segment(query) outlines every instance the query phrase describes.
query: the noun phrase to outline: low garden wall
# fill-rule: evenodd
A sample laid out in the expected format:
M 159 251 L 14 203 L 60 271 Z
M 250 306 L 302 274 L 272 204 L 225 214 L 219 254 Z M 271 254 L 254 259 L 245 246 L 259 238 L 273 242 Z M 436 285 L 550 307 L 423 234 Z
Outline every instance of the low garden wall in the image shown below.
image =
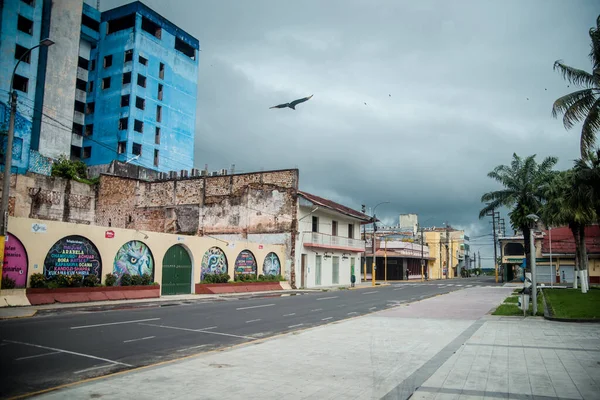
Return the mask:
M 135 286 L 86 287 L 62 288 L 30 288 L 26 289 L 26 295 L 31 305 L 37 305 L 59 303 L 69 303 L 116 300 L 155 298 L 160 297 L 160 285 L 156 284 L 155 285 Z
M 258 292 L 264 291 L 283 290 L 280 282 L 241 282 L 237 283 L 203 283 L 195 284 L 195 294 L 210 294 L 233 293 Z

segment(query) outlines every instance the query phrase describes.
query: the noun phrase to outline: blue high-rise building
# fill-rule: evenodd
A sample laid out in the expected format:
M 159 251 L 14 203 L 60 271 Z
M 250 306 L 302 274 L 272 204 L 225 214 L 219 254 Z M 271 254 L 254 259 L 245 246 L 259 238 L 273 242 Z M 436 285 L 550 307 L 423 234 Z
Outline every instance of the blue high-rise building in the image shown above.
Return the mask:
M 15 77 L 14 87 L 19 97 L 13 149 L 13 171 L 20 173 L 30 171 L 49 174 L 51 161 L 62 156 L 73 159 L 80 159 L 98 171 L 113 161 L 127 162 L 163 172 L 193 168 L 193 157 L 199 44 L 197 40 L 141 3 L 135 2 L 101 13 L 95 8 L 96 2 L 91 0 L 0 0 L 0 132 L 8 128 L 10 79 L 14 66 L 22 53 L 48 37 L 56 43 L 48 48 L 43 47 L 35 50 L 19 64 Z
M 135 2 L 102 13 L 98 45 L 91 50 L 87 109 L 91 111 L 86 114 L 82 158 L 88 165 L 103 165 L 115 160 L 131 163 L 164 172 L 193 168 L 194 137 L 197 89 L 199 41 L 139 2 Z

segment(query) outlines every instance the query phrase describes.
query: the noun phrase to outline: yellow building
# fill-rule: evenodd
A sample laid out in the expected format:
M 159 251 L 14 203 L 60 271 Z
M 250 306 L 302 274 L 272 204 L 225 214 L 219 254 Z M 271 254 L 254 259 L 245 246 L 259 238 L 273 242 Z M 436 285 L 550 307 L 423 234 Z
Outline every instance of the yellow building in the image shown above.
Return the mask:
M 430 279 L 440 279 L 453 278 L 457 276 L 459 267 L 464 264 L 464 231 L 450 228 L 449 232 L 444 228 L 432 228 L 432 229 L 424 231 L 425 241 L 429 248 L 431 257 L 435 257 L 435 260 L 430 260 L 428 264 L 428 275 Z

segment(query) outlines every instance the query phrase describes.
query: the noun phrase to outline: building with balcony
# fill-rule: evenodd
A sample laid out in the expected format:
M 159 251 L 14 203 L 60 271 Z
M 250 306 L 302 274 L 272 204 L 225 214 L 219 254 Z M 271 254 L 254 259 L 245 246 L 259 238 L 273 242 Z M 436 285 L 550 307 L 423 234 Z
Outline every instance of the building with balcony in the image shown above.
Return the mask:
M 304 192 L 298 191 L 298 200 L 297 223 L 299 235 L 296 245 L 296 279 L 300 287 L 307 288 L 338 285 L 349 286 L 351 282 L 351 276 L 355 275 L 357 284 L 361 280 L 360 273 L 362 254 L 365 250 L 365 242 L 360 239 L 360 226 L 371 221 L 369 216 L 327 199 Z
M 380 281 L 395 280 L 420 279 L 422 275 L 430 278 L 427 267 L 428 263 L 436 259 L 430 255 L 430 250 L 428 246 L 410 238 L 394 235 L 375 238 L 375 280 Z M 373 243 L 371 239 L 367 242 L 366 259 L 366 278 L 371 280 L 373 265 Z M 423 270 L 421 267 L 421 260 L 423 260 Z M 363 277 L 365 276 L 364 267 L 363 265 Z

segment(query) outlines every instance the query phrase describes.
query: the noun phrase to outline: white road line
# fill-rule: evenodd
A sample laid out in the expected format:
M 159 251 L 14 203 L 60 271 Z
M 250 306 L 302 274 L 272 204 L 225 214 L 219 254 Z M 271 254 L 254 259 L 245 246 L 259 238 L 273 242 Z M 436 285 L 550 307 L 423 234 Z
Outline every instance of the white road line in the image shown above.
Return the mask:
M 24 342 L 8 340 L 4 340 L 4 342 L 23 345 L 55 351 L 73 355 L 94 359 L 107 362 L 114 364 L 122 365 L 132 367 L 132 365 L 127 364 L 95 356 L 76 352 L 61 349 L 50 347 L 34 344 Z
M 372 310 L 378 308 L 376 307 L 373 307 L 369 308 L 369 310 Z
M 462 284 L 457 284 L 456 286 L 460 287 L 464 286 Z
M 325 317 L 327 318 L 323 318 L 322 321 L 324 321 L 332 319 L 334 317 Z
M 325 300 L 338 298 L 340 296 L 332 296 L 328 297 L 318 298 L 315 300 Z
M 89 325 L 70 327 L 70 329 L 80 329 L 96 327 L 115 325 L 126 324 L 141 322 L 160 320 L 160 318 L 151 318 L 149 319 L 134 320 L 126 321 L 116 322 L 100 324 Z
M 236 310 L 243 310 L 257 308 L 261 308 L 266 307 L 275 306 L 275 304 L 264 304 L 266 305 L 262 305 L 252 306 L 236 308 Z
M 175 327 L 163 325 L 149 324 L 141 323 L 141 325 L 143 325 L 163 328 L 170 329 L 186 331 L 191 332 L 195 332 L 209 334 L 233 337 L 251 340 L 255 340 L 255 338 L 247 336 L 243 336 L 218 332 L 213 332 L 205 330 L 199 329 L 194 329 Z
M 29 359 L 46 356 L 56 354 L 60 354 L 60 352 L 56 351 L 55 352 L 51 352 L 37 355 L 22 357 L 16 359 L 13 361 L 18 361 L 22 360 Z
M 371 294 L 376 293 L 378 292 L 376 291 L 372 291 L 370 292 L 364 292 L 363 295 Z
M 468 285 L 465 287 L 473 287 L 473 285 Z
M 288 328 L 293 328 L 305 325 L 302 323 L 299 324 L 297 324 L 288 326 Z
M 318 308 L 318 309 L 309 310 L 312 312 L 322 311 L 323 309 L 322 308 Z
M 212 326 L 210 327 L 197 329 L 200 331 L 203 331 L 215 329 L 218 327 L 216 326 Z
M 282 315 L 285 317 L 288 316 L 293 316 L 297 314 L 295 313 L 291 313 L 289 314 Z
M 247 321 L 244 323 L 249 323 L 261 321 L 261 319 L 255 319 Z
M 73 374 L 79 374 L 90 371 L 99 369 L 111 367 L 112 365 L 113 364 L 109 364 L 107 365 L 103 365 L 89 368 L 73 372 L 75 373 Z
M 177 350 L 177 352 L 184 352 L 184 351 L 196 349 L 206 347 L 207 345 L 208 344 L 204 344 L 202 345 L 194 346 L 182 349 Z
M 136 339 L 124 340 L 123 343 L 128 343 L 138 341 L 152 339 L 156 337 L 154 336 L 150 336 L 148 337 L 138 338 Z
M 358 314 L 357 312 L 351 312 L 347 313 L 347 315 L 351 315 Z
M 395 290 L 399 290 L 403 289 L 403 287 L 399 287 L 399 288 L 392 289 Z
M 345 304 L 341 304 L 337 306 L 339 307 L 342 308 L 340 307 L 344 307 L 347 305 Z

